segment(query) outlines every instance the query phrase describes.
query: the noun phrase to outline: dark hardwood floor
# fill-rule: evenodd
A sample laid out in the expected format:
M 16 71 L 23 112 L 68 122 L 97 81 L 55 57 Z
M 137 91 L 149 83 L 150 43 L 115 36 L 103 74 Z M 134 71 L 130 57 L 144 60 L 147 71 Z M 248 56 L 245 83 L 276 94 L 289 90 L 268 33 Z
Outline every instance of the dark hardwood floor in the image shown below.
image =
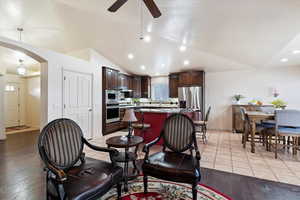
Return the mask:
M 0 200 L 41 200 L 45 199 L 45 180 L 43 170 L 43 165 L 40 160 L 37 150 L 37 137 L 39 133 L 35 132 L 9 135 L 7 141 L 0 141 Z M 300 200 L 300 187 L 296 186 L 258 179 L 210 169 L 202 168 L 202 183 L 214 188 L 223 193 L 231 197 L 235 200 Z

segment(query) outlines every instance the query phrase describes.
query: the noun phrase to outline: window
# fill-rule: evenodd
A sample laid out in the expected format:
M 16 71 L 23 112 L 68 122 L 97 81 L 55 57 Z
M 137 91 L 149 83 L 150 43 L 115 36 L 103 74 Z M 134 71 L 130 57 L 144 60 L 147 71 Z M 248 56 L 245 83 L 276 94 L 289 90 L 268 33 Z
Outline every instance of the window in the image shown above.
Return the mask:
M 164 84 L 161 83 L 157 84 L 153 84 L 153 97 L 151 97 L 155 100 L 157 100 L 161 101 L 168 100 L 169 96 L 169 89 L 167 84 Z
M 5 90 L 5 91 L 10 92 L 16 91 L 15 90 L 15 86 L 11 85 L 6 85 Z

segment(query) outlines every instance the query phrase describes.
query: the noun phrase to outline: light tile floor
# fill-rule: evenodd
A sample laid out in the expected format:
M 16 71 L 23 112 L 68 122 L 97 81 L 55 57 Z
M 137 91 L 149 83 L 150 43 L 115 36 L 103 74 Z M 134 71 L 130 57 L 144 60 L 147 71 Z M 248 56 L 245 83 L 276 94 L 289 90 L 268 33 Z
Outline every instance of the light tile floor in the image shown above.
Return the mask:
M 241 134 L 234 134 L 230 132 L 214 131 L 208 131 L 208 144 L 203 144 L 200 136 L 198 139 L 198 143 L 201 153 L 202 158 L 201 161 L 201 167 L 203 167 L 249 176 L 275 181 L 298 185 L 300 186 L 300 152 L 295 156 L 283 149 L 279 151 L 279 155 L 278 159 L 274 159 L 274 152 L 267 152 L 261 144 L 256 144 L 256 153 L 254 154 L 250 152 L 250 143 L 247 143 L 246 149 L 243 148 L 241 142 Z M 105 141 L 107 138 L 118 135 L 125 135 L 127 132 L 119 132 L 92 140 L 91 143 L 101 146 L 106 146 Z M 87 156 L 99 159 L 109 159 L 109 155 L 106 153 L 100 153 L 89 149 L 85 149 Z M 159 151 L 162 147 L 156 146 L 150 151 L 154 152 Z M 139 151 L 139 158 L 143 158 L 143 153 Z

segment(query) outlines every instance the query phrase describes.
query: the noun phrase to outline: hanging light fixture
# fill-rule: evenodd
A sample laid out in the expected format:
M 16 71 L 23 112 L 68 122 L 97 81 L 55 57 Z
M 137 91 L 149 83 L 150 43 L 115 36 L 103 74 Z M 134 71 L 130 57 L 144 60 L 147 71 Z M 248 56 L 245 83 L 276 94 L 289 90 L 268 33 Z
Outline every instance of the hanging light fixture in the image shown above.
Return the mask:
M 21 59 L 19 59 L 19 63 L 20 63 L 17 69 L 18 74 L 24 76 L 26 73 L 26 69 L 23 63 L 23 60 Z
M 23 76 L 26 75 L 26 70 L 25 66 L 23 62 L 25 61 L 21 59 L 19 59 L 19 65 L 17 69 L 17 72 L 18 74 Z M 25 30 L 22 28 L 17 28 L 17 30 L 19 33 L 19 39 L 21 43 L 22 41 L 22 32 Z

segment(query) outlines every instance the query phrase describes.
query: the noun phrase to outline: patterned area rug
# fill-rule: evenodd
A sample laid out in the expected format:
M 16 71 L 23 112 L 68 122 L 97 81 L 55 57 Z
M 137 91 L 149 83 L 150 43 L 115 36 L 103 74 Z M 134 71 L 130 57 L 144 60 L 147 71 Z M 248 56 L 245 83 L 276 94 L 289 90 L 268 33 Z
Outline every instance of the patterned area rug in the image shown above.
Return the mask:
M 146 196 L 143 192 L 144 188 L 143 187 L 143 177 L 141 176 L 134 180 L 129 182 L 129 193 L 122 193 L 122 200 L 187 200 L 192 199 L 191 185 L 184 184 L 165 181 L 157 179 L 150 177 L 148 179 L 148 193 Z M 205 185 L 199 184 L 197 190 L 198 188 L 198 200 L 230 200 L 232 199 L 211 188 Z M 117 195 L 116 190 L 117 189 L 113 189 L 106 194 L 106 195 L 101 198 L 101 200 L 116 200 Z

